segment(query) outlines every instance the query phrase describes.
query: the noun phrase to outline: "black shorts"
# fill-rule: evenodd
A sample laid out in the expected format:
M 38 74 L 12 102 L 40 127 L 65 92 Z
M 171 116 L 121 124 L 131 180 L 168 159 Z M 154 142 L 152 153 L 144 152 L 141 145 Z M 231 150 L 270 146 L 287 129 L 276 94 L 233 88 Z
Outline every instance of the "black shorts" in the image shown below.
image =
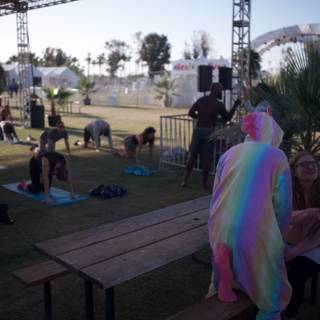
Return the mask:
M 193 132 L 192 140 L 189 148 L 190 156 L 194 158 L 199 154 L 200 154 L 202 160 L 212 160 L 213 154 L 213 149 L 214 145 L 212 139 L 210 139 L 210 135 L 213 133 L 213 129 L 209 128 L 195 128 Z

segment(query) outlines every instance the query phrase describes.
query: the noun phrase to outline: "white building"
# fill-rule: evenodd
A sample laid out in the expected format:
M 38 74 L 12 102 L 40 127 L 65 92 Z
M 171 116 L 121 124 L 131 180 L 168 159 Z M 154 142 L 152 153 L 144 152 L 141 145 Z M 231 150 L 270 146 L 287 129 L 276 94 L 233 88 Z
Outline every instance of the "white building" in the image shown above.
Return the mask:
M 173 102 L 172 106 L 177 107 L 188 107 L 194 103 L 199 97 L 203 96 L 204 93 L 198 92 L 198 66 L 203 65 L 211 65 L 213 69 L 213 82 L 218 82 L 219 78 L 219 67 L 222 66 L 230 67 L 230 62 L 222 57 L 219 59 L 209 59 L 201 58 L 194 60 L 190 60 L 182 59 L 172 62 L 171 78 L 175 81 L 176 88 L 174 92 L 179 96 L 173 96 Z
M 78 77 L 70 68 L 66 67 L 39 67 L 37 68 L 41 74 L 41 86 L 46 87 L 58 87 L 73 88 L 77 87 L 79 81 Z
M 19 83 L 19 75 L 18 64 L 16 63 L 12 63 L 14 64 L 2 64 L 2 66 L 5 72 L 7 84 L 12 84 L 13 82 L 18 83 Z M 32 77 L 35 78 L 40 78 L 41 76 L 40 72 L 39 71 L 36 67 L 32 66 L 32 73 L 30 68 L 27 67 L 26 70 L 29 71 L 28 78 L 27 76 L 29 86 L 32 86 L 33 82 L 32 81 Z

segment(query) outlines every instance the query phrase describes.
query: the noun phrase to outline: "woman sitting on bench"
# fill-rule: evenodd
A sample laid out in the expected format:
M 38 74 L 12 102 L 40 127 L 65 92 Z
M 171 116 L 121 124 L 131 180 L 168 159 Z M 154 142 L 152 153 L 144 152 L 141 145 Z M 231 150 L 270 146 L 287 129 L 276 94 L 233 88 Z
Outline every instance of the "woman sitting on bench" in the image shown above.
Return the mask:
M 286 309 L 286 315 L 287 319 L 295 319 L 304 296 L 304 288 L 306 281 L 314 276 L 320 269 L 320 200 L 319 196 L 320 192 L 320 182 L 317 162 L 313 156 L 307 152 L 300 152 L 295 155 L 290 162 L 292 176 L 293 196 L 293 214 L 289 226 L 286 230 L 284 237 L 288 245 L 287 251 L 285 256 L 288 275 L 288 278 L 293 290 L 289 304 Z

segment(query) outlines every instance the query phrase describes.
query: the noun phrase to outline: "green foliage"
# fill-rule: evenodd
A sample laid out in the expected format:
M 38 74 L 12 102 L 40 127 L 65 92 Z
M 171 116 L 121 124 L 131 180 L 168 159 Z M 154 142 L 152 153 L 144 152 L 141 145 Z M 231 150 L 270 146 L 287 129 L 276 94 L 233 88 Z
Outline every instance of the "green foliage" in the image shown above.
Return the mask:
M 258 77 L 259 72 L 261 69 L 261 57 L 258 52 L 257 52 L 252 49 L 250 51 L 250 78 L 253 79 L 257 79 Z
M 264 97 L 273 105 L 273 115 L 285 132 L 285 139 L 291 143 L 290 148 L 303 149 L 315 154 L 320 151 L 320 138 L 317 134 L 320 128 L 320 53 L 313 45 L 306 45 L 303 48 L 289 51 L 286 59 L 287 63 L 280 73 L 278 77 L 271 81 L 270 86 L 271 88 L 269 92 L 263 92 Z
M 6 90 L 6 81 L 5 72 L 2 66 L 1 65 L 0 63 L 0 94 L 4 91 Z
M 155 33 L 151 33 L 144 37 L 140 51 L 140 55 L 141 61 L 145 61 L 149 69 L 149 77 L 153 79 L 153 73 L 155 72 L 164 71 L 164 66 L 170 62 L 170 50 L 171 46 L 168 41 L 167 36 L 163 35 L 159 35 Z
M 127 54 L 128 46 L 124 41 L 122 41 L 115 39 L 111 39 L 113 40 L 108 41 L 105 43 L 105 47 L 108 51 L 106 62 L 108 66 L 107 72 L 108 71 L 109 72 L 111 77 L 114 78 L 118 70 L 123 67 L 122 63 L 128 61 L 130 61 L 131 57 Z
M 154 99 L 160 100 L 164 99 L 164 106 L 167 107 L 171 107 L 172 105 L 172 96 L 180 96 L 174 92 L 176 88 L 175 80 L 171 80 L 168 74 L 166 74 L 154 85 L 156 86 L 155 90 L 157 94 Z
M 95 82 L 90 80 L 89 77 L 84 77 L 80 79 L 78 87 L 80 91 L 80 93 L 88 98 L 90 93 L 94 92 L 94 90 Z
M 67 90 L 62 87 L 58 88 L 48 87 L 47 88 L 43 88 L 43 89 L 46 94 L 47 100 L 49 101 L 51 109 L 51 115 L 54 116 L 56 115 L 56 106 L 64 106 L 67 102 L 69 98 L 73 95 L 73 93 Z

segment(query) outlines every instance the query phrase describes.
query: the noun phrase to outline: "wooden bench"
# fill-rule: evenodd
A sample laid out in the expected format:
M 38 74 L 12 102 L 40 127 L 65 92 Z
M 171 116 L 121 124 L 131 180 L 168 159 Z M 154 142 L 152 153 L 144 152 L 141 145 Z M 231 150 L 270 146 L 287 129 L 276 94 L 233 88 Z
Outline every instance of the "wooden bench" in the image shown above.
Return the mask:
M 190 255 L 208 245 L 207 224 L 210 195 L 182 203 L 181 203 L 133 217 L 92 228 L 36 244 L 36 248 L 52 259 L 65 266 L 70 270 L 77 273 L 85 281 L 85 300 L 86 320 L 94 320 L 94 295 L 93 284 L 105 290 L 105 311 L 106 319 L 111 320 L 115 319 L 114 287 L 134 278 L 168 264 L 186 256 Z
M 228 320 L 245 319 L 249 314 L 253 314 L 254 306 L 247 296 L 243 293 L 237 292 L 238 299 L 237 302 L 231 303 L 224 303 L 219 301 L 215 296 L 201 301 L 191 306 L 171 317 L 167 320 Z
M 52 310 L 51 305 L 51 281 L 58 278 L 63 276 L 69 272 L 69 270 L 61 265 L 53 261 L 49 261 L 41 263 L 35 265 L 18 270 L 13 272 L 12 275 L 23 283 L 27 287 L 35 286 L 43 283 L 44 289 L 44 299 L 45 319 L 51 319 Z

